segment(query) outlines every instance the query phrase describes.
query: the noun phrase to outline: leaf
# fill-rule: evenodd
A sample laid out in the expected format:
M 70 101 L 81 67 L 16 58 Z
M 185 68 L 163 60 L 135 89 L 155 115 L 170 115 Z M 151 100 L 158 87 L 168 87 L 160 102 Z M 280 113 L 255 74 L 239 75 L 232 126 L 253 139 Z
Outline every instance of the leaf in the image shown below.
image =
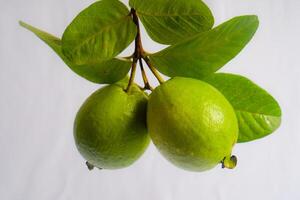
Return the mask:
M 130 6 L 136 10 L 138 16 L 145 27 L 146 31 L 153 40 L 159 43 L 166 44 L 175 44 L 198 33 L 211 29 L 214 23 L 214 19 L 212 14 L 209 8 L 200 0 L 150 0 L 130 0 L 129 2 Z
M 114 83 L 120 80 L 126 76 L 129 71 L 131 67 L 131 61 L 126 59 L 116 58 L 114 58 L 109 60 L 98 63 L 87 65 L 82 65 L 76 66 L 76 72 L 82 76 L 83 77 L 93 82 L 103 84 L 109 84 Z
M 207 82 L 212 85 L 220 91 L 228 100 L 232 105 L 235 110 L 237 117 L 239 125 L 239 135 L 238 142 L 246 142 L 261 138 L 266 136 L 270 134 L 276 130 L 280 126 L 281 120 L 281 110 L 279 105 L 275 99 L 269 94 L 264 90 L 248 79 L 244 77 L 238 75 L 221 73 L 217 73 L 203 79 Z
M 78 65 L 99 63 L 101 61 L 110 59 L 116 56 L 128 46 L 135 38 L 137 31 L 136 26 L 132 20 L 130 13 L 126 6 L 117 0 L 103 0 L 96 2 L 81 12 L 71 23 L 64 32 L 62 39 L 62 49 L 64 54 L 69 60 Z
M 131 62 L 127 60 L 123 60 L 115 58 L 107 61 L 96 63 L 92 65 L 76 65 L 67 59 L 62 52 L 61 47 L 61 40 L 54 36 L 23 22 L 20 22 L 20 25 L 32 32 L 38 37 L 52 48 L 70 68 L 72 70 L 79 75 L 85 78 L 90 81 L 97 83 L 112 83 L 116 82 L 126 76 L 131 66 Z
M 169 47 L 157 53 L 150 55 L 150 59 L 158 70 L 165 75 L 172 77 L 177 76 L 190 77 L 200 79 L 211 74 L 219 69 L 236 56 L 252 38 L 258 27 L 258 18 L 255 16 L 240 16 L 232 19 L 207 32 L 198 35 L 181 43 Z

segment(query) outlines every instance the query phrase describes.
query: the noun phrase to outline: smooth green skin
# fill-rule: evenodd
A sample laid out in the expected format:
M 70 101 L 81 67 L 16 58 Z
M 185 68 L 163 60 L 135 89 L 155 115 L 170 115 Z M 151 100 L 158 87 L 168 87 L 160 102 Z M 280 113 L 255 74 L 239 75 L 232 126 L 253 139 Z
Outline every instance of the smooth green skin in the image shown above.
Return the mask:
M 263 89 L 258 86 L 250 80 L 242 76 L 238 75 L 222 73 L 218 73 L 210 76 L 204 79 L 204 80 L 218 89 L 227 99 L 231 104 L 235 110 L 237 117 L 239 125 L 239 133 L 238 142 L 247 142 L 255 140 L 266 136 L 272 133 L 280 126 L 281 122 L 281 110 L 279 105 L 277 101 L 269 94 Z
M 150 55 L 150 59 L 155 67 L 162 73 L 170 77 L 180 76 L 200 79 L 209 75 L 217 71 L 237 55 L 244 48 L 254 35 L 258 27 L 259 22 L 257 16 L 248 15 L 250 16 L 244 16 L 236 17 L 224 23 L 209 31 L 197 35 L 178 44 L 169 47 L 157 53 Z
M 120 83 L 112 85 L 108 86 L 97 91 L 89 97 L 80 109 L 76 117 L 74 125 L 74 136 L 77 148 L 81 154 L 88 162 L 96 167 L 104 169 L 117 169 L 126 167 L 134 163 L 145 151 L 149 143 L 150 139 L 147 131 L 146 124 L 147 97 L 137 86 L 133 86 L 127 94 Z
M 136 10 L 137 14 L 144 26 L 147 32 L 152 39 L 157 42 L 163 44 L 175 44 L 180 42 L 185 39 L 207 30 L 211 29 L 214 23 L 214 18 L 209 8 L 200 0 L 133 0 L 129 1 L 130 6 Z
M 202 81 L 189 78 L 175 77 L 156 88 L 151 95 L 148 103 L 147 122 L 149 132 L 152 140 L 164 157 L 177 166 L 184 169 L 192 171 L 204 171 L 212 168 L 222 161 L 226 157 L 230 157 L 232 148 L 236 142 L 238 135 L 238 126 L 236 117 L 233 108 L 221 93 L 213 87 Z
M 80 65 L 75 64 L 68 59 L 62 52 L 62 45 L 60 39 L 48 33 L 23 22 L 19 22 L 21 26 L 32 32 L 54 50 L 55 53 L 68 65 L 71 70 L 80 76 L 92 82 L 102 84 L 114 83 L 120 80 L 126 76 L 129 71 L 131 67 L 131 61 L 124 59 L 114 58 L 110 60 L 95 62 L 97 63 L 86 65 L 88 64 Z
M 82 11 L 77 16 L 66 29 L 62 38 L 62 50 L 64 54 L 69 60 L 78 65 L 88 64 L 92 64 L 113 58 L 123 51 L 134 39 L 137 33 L 137 29 L 130 15 L 130 12 L 124 4 L 117 0 L 102 0 L 94 3 Z

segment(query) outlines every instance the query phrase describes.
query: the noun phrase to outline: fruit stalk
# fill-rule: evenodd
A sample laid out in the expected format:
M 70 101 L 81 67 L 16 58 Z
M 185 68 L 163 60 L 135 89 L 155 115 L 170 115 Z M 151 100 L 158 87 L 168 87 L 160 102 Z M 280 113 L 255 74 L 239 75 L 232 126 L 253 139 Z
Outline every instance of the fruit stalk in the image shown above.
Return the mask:
M 143 89 L 145 90 L 149 90 L 153 91 L 154 90 L 149 83 L 146 73 L 144 69 L 143 62 L 141 58 L 139 60 L 140 69 L 141 67 L 142 76 L 144 83 L 145 84 Z
M 157 79 L 161 85 L 164 81 L 164 79 L 163 79 L 155 68 L 150 61 L 150 60 L 147 56 L 143 56 L 143 59 L 146 63 L 150 69 L 151 71 Z
M 128 85 L 125 91 L 128 92 L 133 84 L 134 82 L 135 75 L 136 73 L 137 64 L 137 60 L 138 59 L 134 58 L 133 59 L 131 70 L 131 73 Z

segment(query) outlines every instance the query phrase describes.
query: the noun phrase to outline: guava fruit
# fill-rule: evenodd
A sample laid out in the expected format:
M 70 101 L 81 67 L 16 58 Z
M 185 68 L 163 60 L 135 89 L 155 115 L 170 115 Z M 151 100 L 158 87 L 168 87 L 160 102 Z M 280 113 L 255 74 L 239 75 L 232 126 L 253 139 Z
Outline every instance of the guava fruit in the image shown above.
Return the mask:
M 143 153 L 149 144 L 150 138 L 147 132 L 146 123 L 146 115 L 148 96 L 135 85 L 134 84 L 128 92 L 124 91 L 123 83 L 121 83 L 111 85 L 98 90 L 89 97 L 82 106 L 77 114 L 74 125 L 74 136 L 77 148 L 83 157 L 87 160 L 87 164 L 90 170 L 94 166 L 103 169 L 115 169 L 127 167 L 136 161 Z
M 223 167 L 233 168 L 236 163 L 236 157 L 231 156 L 232 149 L 238 138 L 238 122 L 234 111 L 231 105 L 221 93 L 211 85 L 199 80 L 188 78 L 176 77 L 169 80 L 158 87 L 154 91 L 150 96 L 148 103 L 147 118 L 148 131 L 153 142 L 164 157 L 177 166 L 184 169 L 192 171 L 204 171 L 213 168 L 219 163 L 223 163 Z

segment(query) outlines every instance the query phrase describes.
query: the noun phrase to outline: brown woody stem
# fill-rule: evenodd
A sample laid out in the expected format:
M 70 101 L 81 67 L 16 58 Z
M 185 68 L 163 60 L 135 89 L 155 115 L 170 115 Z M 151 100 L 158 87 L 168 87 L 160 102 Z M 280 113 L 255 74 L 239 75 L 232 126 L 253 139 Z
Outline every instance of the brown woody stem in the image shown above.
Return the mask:
M 136 74 L 137 62 L 139 61 L 140 66 L 141 68 L 143 79 L 145 85 L 144 89 L 146 89 L 153 90 L 151 86 L 150 85 L 143 66 L 142 59 L 146 62 L 151 71 L 158 80 L 160 84 L 164 82 L 163 78 L 160 75 L 156 69 L 154 68 L 149 59 L 145 54 L 145 52 L 142 46 L 141 36 L 140 29 L 139 20 L 135 10 L 131 8 L 131 14 L 133 21 L 135 24 L 137 28 L 137 33 L 135 39 L 135 48 L 134 53 L 132 57 L 133 58 L 131 72 L 130 79 L 127 87 L 125 91 L 128 92 L 130 88 L 134 82 L 135 74 Z

